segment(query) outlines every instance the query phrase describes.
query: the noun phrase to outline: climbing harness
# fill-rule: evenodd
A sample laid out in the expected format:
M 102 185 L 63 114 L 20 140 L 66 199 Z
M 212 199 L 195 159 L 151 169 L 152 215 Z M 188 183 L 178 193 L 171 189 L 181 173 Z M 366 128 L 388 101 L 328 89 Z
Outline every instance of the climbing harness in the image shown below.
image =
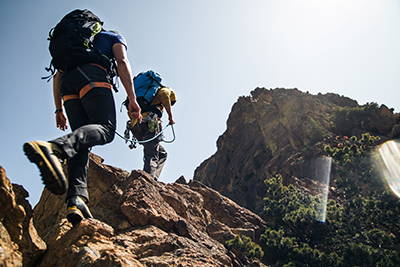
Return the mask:
M 174 142 L 176 138 L 176 137 L 173 124 L 169 124 L 166 126 L 158 133 L 153 137 L 149 139 L 145 140 L 139 140 L 133 136 L 132 139 L 127 138 L 123 136 L 116 131 L 115 132 L 118 136 L 124 140 L 125 140 L 126 143 L 130 143 L 129 146 L 130 149 L 136 148 L 137 146 L 137 144 L 142 144 L 153 141 L 154 140 L 160 136 L 164 132 L 167 127 L 171 126 L 173 137 L 171 140 L 166 140 L 162 139 L 161 142 L 170 143 Z

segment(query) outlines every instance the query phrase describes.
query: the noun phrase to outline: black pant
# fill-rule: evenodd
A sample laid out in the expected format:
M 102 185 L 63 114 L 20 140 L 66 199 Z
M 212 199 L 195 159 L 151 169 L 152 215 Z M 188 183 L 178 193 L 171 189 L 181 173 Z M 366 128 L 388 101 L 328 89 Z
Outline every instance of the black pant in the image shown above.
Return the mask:
M 69 186 L 67 193 L 67 198 L 74 196 L 81 196 L 89 200 L 87 186 L 87 174 L 89 150 L 92 146 L 99 145 L 103 145 L 112 141 L 115 135 L 116 123 L 115 105 L 111 89 L 99 87 L 95 87 L 82 97 L 65 101 L 64 105 L 72 132 L 66 135 L 51 141 L 61 146 L 67 155 L 68 174 Z M 62 80 L 62 95 L 79 95 L 80 89 L 84 87 L 88 82 L 82 78 L 82 74 L 73 70 Z M 105 76 L 105 71 L 101 72 L 94 66 L 88 66 L 86 65 L 81 68 L 87 76 L 93 82 L 104 82 Z
M 164 166 L 168 154 L 164 147 L 160 143 L 162 140 L 162 134 L 153 140 L 145 143 L 142 143 L 143 147 L 144 156 L 143 157 L 144 165 L 143 170 L 158 179 Z M 140 141 L 152 139 L 156 135 L 161 131 L 161 125 L 158 121 L 157 128 L 153 131 L 149 130 L 148 122 L 145 118 L 142 123 L 136 124 L 131 130 L 133 135 Z
M 144 165 L 143 170 L 152 175 L 157 179 L 158 179 L 164 166 L 165 162 L 167 158 L 167 153 L 165 149 L 160 143 L 160 141 L 156 139 L 156 140 L 151 141 L 143 144 L 144 147 L 143 152 L 144 150 L 144 155 L 143 159 L 144 161 Z

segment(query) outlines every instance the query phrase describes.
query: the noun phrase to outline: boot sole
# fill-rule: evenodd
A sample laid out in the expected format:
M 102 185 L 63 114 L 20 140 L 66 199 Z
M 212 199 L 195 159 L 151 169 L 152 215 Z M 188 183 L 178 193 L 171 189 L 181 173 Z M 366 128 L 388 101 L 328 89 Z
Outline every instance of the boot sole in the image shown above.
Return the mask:
M 25 154 L 30 161 L 38 166 L 42 179 L 43 183 L 48 190 L 52 193 L 57 195 L 61 195 L 65 193 L 67 188 L 66 179 L 62 170 L 60 170 L 52 161 L 50 155 L 48 155 L 47 151 L 41 149 L 37 143 L 33 142 L 28 142 L 23 145 L 23 149 Z
M 78 208 L 74 206 L 67 209 L 67 213 L 66 217 L 69 222 L 74 226 L 75 226 L 81 222 L 84 218 L 83 214 L 82 213 Z

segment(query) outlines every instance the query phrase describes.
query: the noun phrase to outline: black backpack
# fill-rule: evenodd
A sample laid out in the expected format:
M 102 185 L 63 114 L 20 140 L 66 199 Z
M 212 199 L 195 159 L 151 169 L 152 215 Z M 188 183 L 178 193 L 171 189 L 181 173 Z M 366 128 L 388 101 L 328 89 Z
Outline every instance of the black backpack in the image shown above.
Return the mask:
M 93 39 L 102 29 L 103 22 L 94 14 L 88 10 L 81 10 L 77 9 L 65 15 L 59 23 L 50 31 L 48 40 L 50 41 L 49 50 L 52 57 L 51 63 L 49 68 L 45 69 L 51 72 L 50 78 L 55 73 L 55 69 L 66 71 L 73 69 L 78 66 L 88 63 L 95 63 L 101 65 L 107 69 L 111 69 L 112 61 L 93 47 Z

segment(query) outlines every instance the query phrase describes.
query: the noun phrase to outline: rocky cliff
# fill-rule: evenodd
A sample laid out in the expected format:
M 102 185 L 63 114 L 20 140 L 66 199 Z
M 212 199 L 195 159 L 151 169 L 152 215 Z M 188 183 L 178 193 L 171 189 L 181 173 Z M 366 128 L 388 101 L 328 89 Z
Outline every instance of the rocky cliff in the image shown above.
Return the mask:
M 0 193 L 1 208 L 0 229 L 1 233 L 0 246 L 0 266 L 66 266 L 240 266 L 249 265 L 258 266 L 263 265 L 256 261 L 251 262 L 238 251 L 229 251 L 225 246 L 226 241 L 238 235 L 244 235 L 258 241 L 266 223 L 256 215 L 203 184 L 193 181 L 188 183 L 181 177 L 176 183 L 166 184 L 156 181 L 144 172 L 140 171 L 129 172 L 103 164 L 101 158 L 91 155 L 89 177 L 90 209 L 96 219 L 85 220 L 75 227 L 66 221 L 64 196 L 56 196 L 44 191 L 39 202 L 33 211 L 25 199 L 28 195 L 19 185 L 12 186 L 2 170 Z
M 46 243 L 39 237 L 33 224 L 32 215 L 33 214 L 31 206 L 26 199 L 28 196 L 28 192 L 18 185 L 13 185 L 7 177 L 4 168 L 0 167 L 0 266 L 34 266 L 46 249 Z
M 304 162 L 321 152 L 320 143 L 338 136 L 355 136 L 359 137 L 366 132 L 380 137 L 382 141 L 400 136 L 400 114 L 394 114 L 392 109 L 372 103 L 361 106 L 356 101 L 346 97 L 330 93 L 314 95 L 302 92 L 296 89 L 272 89 L 256 88 L 249 96 L 241 97 L 233 106 L 227 122 L 227 130 L 217 139 L 217 152 L 199 166 L 195 171 L 194 180 L 199 181 L 211 187 L 245 207 L 260 214 L 262 210 L 262 199 L 266 191 L 264 180 L 278 173 L 283 175 L 286 179 L 285 183 L 291 183 L 304 173 Z

